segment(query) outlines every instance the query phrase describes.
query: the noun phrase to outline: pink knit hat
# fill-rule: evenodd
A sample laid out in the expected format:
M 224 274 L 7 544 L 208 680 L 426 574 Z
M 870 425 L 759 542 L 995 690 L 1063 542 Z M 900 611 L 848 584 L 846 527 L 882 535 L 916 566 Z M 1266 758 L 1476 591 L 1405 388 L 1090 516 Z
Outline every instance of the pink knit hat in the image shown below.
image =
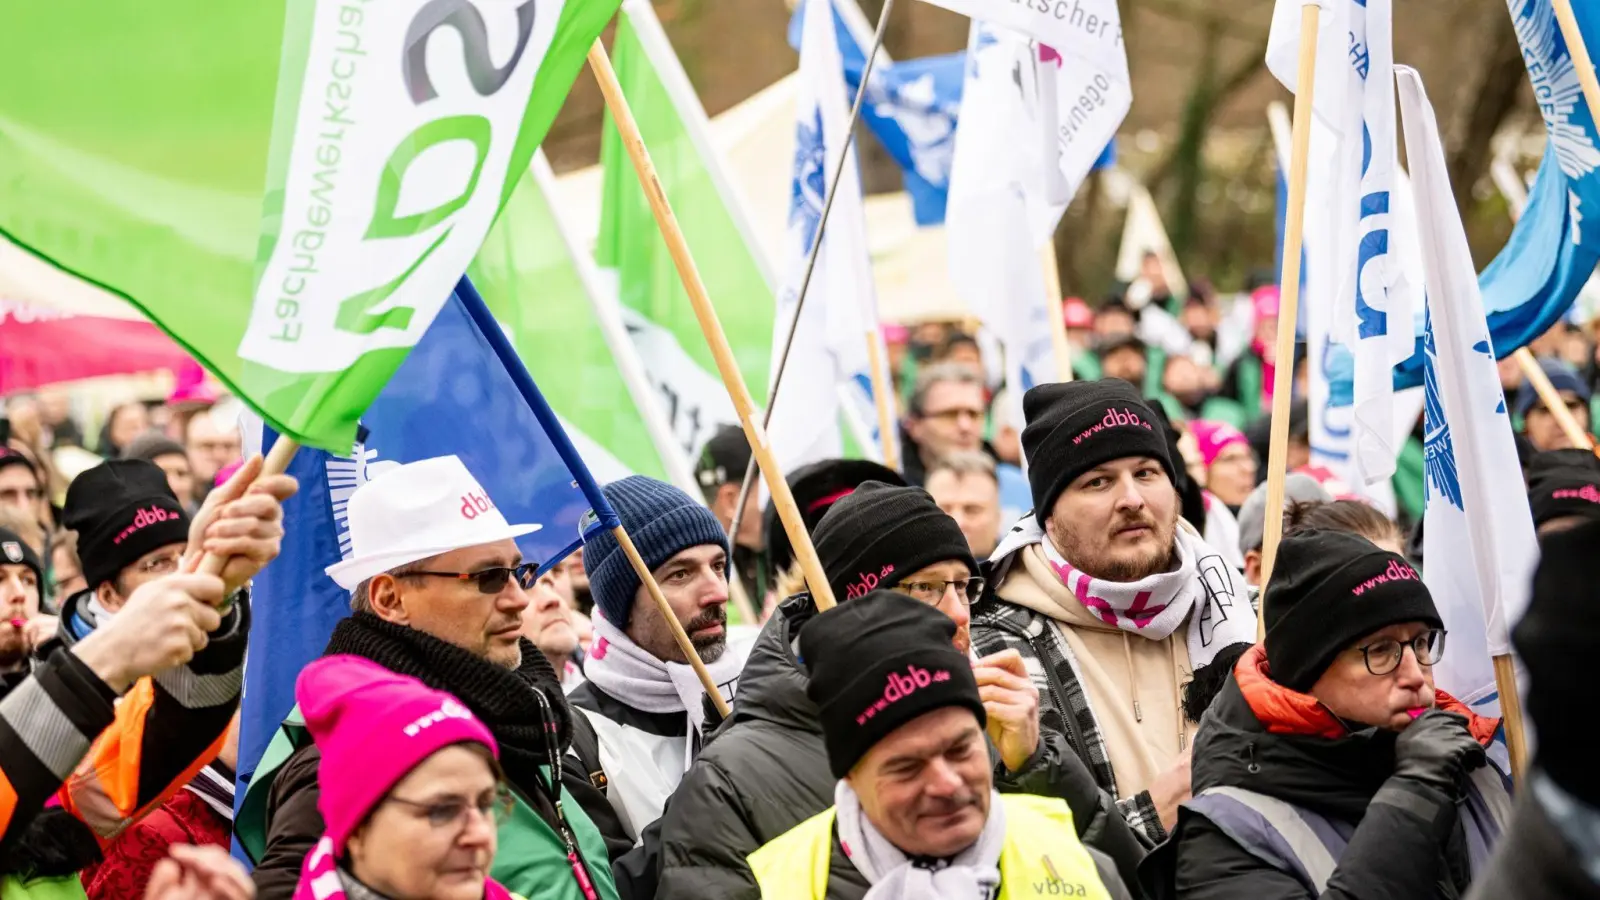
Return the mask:
M 1238 428 L 1226 423 L 1202 420 L 1197 420 L 1189 423 L 1188 427 L 1195 437 L 1204 464 L 1208 469 L 1225 448 L 1236 443 L 1248 445 L 1248 439 Z
M 1265 285 L 1254 290 L 1250 295 L 1256 322 L 1266 318 L 1277 318 L 1279 314 L 1280 300 L 1280 288 L 1275 285 Z
M 399 675 L 363 658 L 336 654 L 313 662 L 299 674 L 295 696 L 320 753 L 318 806 L 335 856 L 342 856 L 347 838 L 384 796 L 415 767 L 441 748 L 463 742 L 483 744 L 498 758 L 497 746 L 488 728 L 452 695 L 431 689 L 412 677 Z

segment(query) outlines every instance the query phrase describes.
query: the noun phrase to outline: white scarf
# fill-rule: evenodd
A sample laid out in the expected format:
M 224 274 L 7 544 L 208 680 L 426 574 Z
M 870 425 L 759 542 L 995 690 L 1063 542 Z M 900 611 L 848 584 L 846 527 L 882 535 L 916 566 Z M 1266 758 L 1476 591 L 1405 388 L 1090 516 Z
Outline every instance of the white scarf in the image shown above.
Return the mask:
M 705 692 L 692 666 L 658 659 L 638 646 L 600 614 L 593 617 L 594 640 L 584 663 L 583 676 L 601 690 L 634 708 L 651 713 L 686 712 L 694 736 L 700 734 L 705 720 L 704 704 Z M 738 654 L 726 650 L 717 661 L 706 665 L 724 697 L 731 702 L 744 663 Z M 690 740 L 690 747 L 698 746 L 699 740 Z
M 1084 606 L 1108 624 L 1153 640 L 1164 640 L 1188 619 L 1187 644 L 1191 665 L 1195 670 L 1209 664 L 1221 649 L 1240 643 L 1251 644 L 1256 641 L 1256 621 L 1242 577 L 1186 523 L 1180 523 L 1175 536 L 1180 565 L 1173 571 L 1156 573 L 1133 583 L 1121 583 L 1092 578 L 1066 561 L 1031 514 L 1015 525 L 992 557 L 1001 561 L 998 577 L 1003 577 L 1008 557 L 1033 544 L 1039 544 L 1048 563 L 1060 581 Z
M 871 885 L 863 900 L 988 900 L 995 896 L 1000 884 L 999 862 L 1005 839 L 1005 818 L 1003 805 L 998 792 L 991 791 L 988 818 L 978 840 L 969 848 L 944 861 L 941 868 L 935 869 L 913 863 L 910 858 L 880 833 L 863 812 L 859 800 L 847 780 L 840 779 L 835 788 L 836 821 L 839 839 L 845 855 Z

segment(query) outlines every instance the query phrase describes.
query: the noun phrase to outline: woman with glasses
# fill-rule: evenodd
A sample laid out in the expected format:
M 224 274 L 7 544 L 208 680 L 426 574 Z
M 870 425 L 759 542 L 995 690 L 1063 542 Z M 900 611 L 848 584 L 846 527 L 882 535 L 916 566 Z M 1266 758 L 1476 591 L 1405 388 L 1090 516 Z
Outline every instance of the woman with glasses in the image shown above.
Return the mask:
M 1192 759 L 1193 798 L 1183 804 L 1170 840 L 1141 869 L 1162 896 L 1184 900 L 1401 897 L 1419 900 L 1462 897 L 1498 839 L 1510 811 L 1507 772 L 1492 760 L 1499 720 L 1479 716 L 1434 685 L 1433 668 L 1446 651 L 1446 636 L 1438 610 L 1416 570 L 1401 556 L 1379 548 L 1363 537 L 1345 532 L 1311 531 L 1284 539 L 1264 597 L 1265 641 L 1247 651 L 1200 724 Z
M 498 747 L 488 728 L 454 697 L 356 656 L 334 655 L 315 661 L 300 674 L 295 695 L 321 755 L 319 805 L 326 831 L 305 860 L 296 900 L 510 900 L 514 895 L 488 877 L 497 847 L 497 827 L 511 807 L 498 760 Z

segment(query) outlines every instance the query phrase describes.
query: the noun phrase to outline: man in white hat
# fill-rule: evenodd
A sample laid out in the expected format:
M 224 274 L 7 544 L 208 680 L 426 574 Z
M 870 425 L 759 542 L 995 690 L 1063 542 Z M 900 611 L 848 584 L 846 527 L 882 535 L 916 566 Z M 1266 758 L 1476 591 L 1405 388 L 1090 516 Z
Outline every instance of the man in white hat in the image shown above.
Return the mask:
M 606 834 L 622 834 L 604 797 L 588 785 L 586 773 L 574 772 L 553 790 L 545 773 L 570 744 L 574 727 L 588 728 L 581 718 L 572 716 L 550 663 L 519 633 L 538 565 L 524 559 L 514 539 L 541 528 L 538 524 L 510 524 L 459 458 L 451 455 L 398 466 L 358 488 L 348 503 L 351 555 L 326 571 L 340 586 L 350 590 L 353 615 L 336 626 L 325 653 L 358 655 L 457 697 L 492 730 L 518 809 L 499 826 L 500 846 L 518 851 L 500 854 L 492 876 L 520 895 L 552 891 L 554 882 L 586 879 L 611 891 L 606 839 L 586 809 L 603 816 Z M 319 752 L 294 714 L 279 737 L 296 748 L 276 771 L 257 771 L 249 792 L 265 791 L 265 822 L 250 819 L 251 801 L 247 799 L 237 827 L 246 846 L 264 831 L 264 847 L 253 874 L 260 900 L 292 899 L 303 860 L 325 829 L 317 805 Z M 577 843 L 579 873 L 553 835 L 568 835 Z M 565 786 L 579 788 L 576 799 Z

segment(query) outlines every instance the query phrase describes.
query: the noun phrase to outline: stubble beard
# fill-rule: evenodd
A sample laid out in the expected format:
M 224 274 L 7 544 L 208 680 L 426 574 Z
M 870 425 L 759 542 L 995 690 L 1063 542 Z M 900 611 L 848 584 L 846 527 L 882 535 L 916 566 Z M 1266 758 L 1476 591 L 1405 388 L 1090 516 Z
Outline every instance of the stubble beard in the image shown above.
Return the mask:
M 1106 533 L 1100 548 L 1092 548 L 1077 532 L 1073 523 L 1057 521 L 1053 540 L 1062 556 L 1074 567 L 1093 578 L 1114 583 L 1131 583 L 1171 569 L 1177 556 L 1175 539 L 1176 521 L 1163 524 L 1147 515 L 1136 518 L 1119 517 Z M 1154 549 L 1134 557 L 1107 552 L 1103 549 L 1109 542 L 1109 536 L 1117 530 L 1136 524 L 1148 524 L 1154 529 L 1156 538 Z

